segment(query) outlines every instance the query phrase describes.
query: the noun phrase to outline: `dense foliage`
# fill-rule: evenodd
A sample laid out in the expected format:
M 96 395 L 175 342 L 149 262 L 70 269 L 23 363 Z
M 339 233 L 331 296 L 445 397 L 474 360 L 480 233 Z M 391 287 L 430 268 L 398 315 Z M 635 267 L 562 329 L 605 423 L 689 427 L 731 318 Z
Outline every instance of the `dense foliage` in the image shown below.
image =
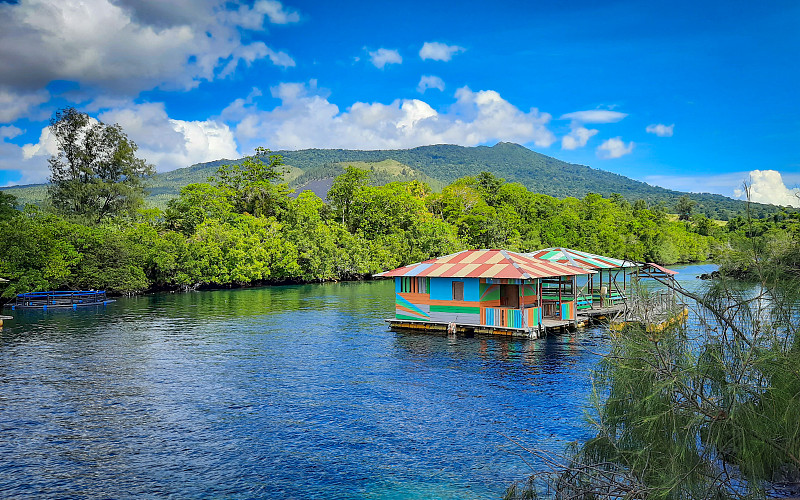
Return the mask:
M 726 232 L 728 236 L 728 250 L 721 255 L 720 264 L 720 272 L 724 275 L 747 279 L 758 279 L 759 268 L 768 268 L 780 273 L 786 278 L 800 278 L 800 214 L 784 210 L 764 219 L 754 219 L 741 215 L 731 219 L 726 225 Z
M 721 271 L 702 294 L 678 289 L 693 310 L 691 321 L 660 330 L 632 324 L 613 338 L 611 352 L 602 360 L 594 378 L 594 439 L 572 447 L 562 456 L 533 451 L 552 467 L 533 475 L 526 484 L 511 486 L 506 498 L 531 498 L 539 495 L 560 498 L 714 499 L 796 497 L 800 490 L 800 286 L 799 272 L 800 222 L 794 213 L 781 213 L 768 220 L 755 221 L 744 216 L 729 221 Z M 745 277 L 746 281 L 731 279 L 730 275 Z
M 48 192 L 51 203 L 61 213 L 93 219 L 99 222 L 107 217 L 133 212 L 142 205 L 145 191 L 144 186 L 145 177 L 154 173 L 154 167 L 136 156 L 137 145 L 127 138 L 119 125 L 108 125 L 91 119 L 87 114 L 79 112 L 73 108 L 67 108 L 58 112 L 51 121 L 49 129 L 58 145 L 58 152 L 49 159 L 51 174 Z
M 0 211 L 0 275 L 12 281 L 2 295 L 47 289 L 102 288 L 118 293 L 134 293 L 150 289 L 183 289 L 207 286 L 236 286 L 267 282 L 356 279 L 395 267 L 468 248 L 505 248 L 522 252 L 550 246 L 564 246 L 620 257 L 665 263 L 704 260 L 717 248 L 718 226 L 702 235 L 703 217 L 690 222 L 675 222 L 661 209 L 640 201 L 632 205 L 619 195 L 606 198 L 596 194 L 562 200 L 531 192 L 519 183 L 508 183 L 488 173 L 458 179 L 437 194 L 420 181 L 394 182 L 379 187 L 370 182 L 371 171 L 349 168 L 335 180 L 327 202 L 307 191 L 292 199 L 286 184 L 280 183 L 281 158 L 262 151 L 241 163 L 220 167 L 214 179 L 185 186 L 165 210 L 140 210 L 138 218 L 116 218 L 97 224 L 30 206 L 23 211 L 11 210 L 11 197 L 4 197 L 6 209 Z
M 512 181 L 520 183 L 529 190 L 560 198 L 567 197 L 583 198 L 587 193 L 593 192 L 608 197 L 617 192 L 631 203 L 638 199 L 646 199 L 653 205 L 661 205 L 670 212 L 677 213 L 677 205 L 683 193 L 654 186 L 606 171 L 569 163 L 535 152 L 516 144 L 499 142 L 496 146 L 465 147 L 450 145 L 434 145 L 402 150 L 380 150 L 368 151 L 317 149 L 279 152 L 290 170 L 283 180 L 293 187 L 300 187 L 315 180 L 335 178 L 348 165 L 364 168 L 374 167 L 372 183 L 378 185 L 394 181 L 418 180 L 427 183 L 437 191 L 461 177 L 478 175 L 482 171 L 488 171 Z M 203 182 L 221 166 L 243 161 L 218 160 L 156 175 L 151 183 L 151 195 L 147 203 L 164 208 L 168 200 L 177 196 L 181 188 L 191 183 Z M 718 220 L 727 220 L 745 210 L 745 202 L 716 194 L 693 193 L 686 195 L 695 203 L 694 212 Z M 39 202 L 44 198 L 41 187 L 13 187 L 9 192 L 24 202 Z M 752 215 L 759 218 L 780 211 L 776 206 L 751 204 Z M 380 168 L 388 163 L 393 163 L 396 168 Z

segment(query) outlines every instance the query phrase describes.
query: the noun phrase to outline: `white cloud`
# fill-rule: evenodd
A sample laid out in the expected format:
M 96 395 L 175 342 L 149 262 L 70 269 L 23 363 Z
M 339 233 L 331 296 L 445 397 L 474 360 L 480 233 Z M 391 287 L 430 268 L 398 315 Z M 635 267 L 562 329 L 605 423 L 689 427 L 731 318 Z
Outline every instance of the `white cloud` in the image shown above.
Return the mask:
M 293 67 L 297 64 L 286 52 L 277 52 L 267 46 L 262 42 L 254 42 L 253 44 L 240 47 L 233 51 L 233 56 L 230 61 L 219 73 L 219 77 L 224 78 L 235 71 L 241 61 L 247 66 L 251 66 L 254 61 L 268 57 L 275 66 L 288 67 Z
M 378 50 L 369 52 L 371 63 L 376 67 L 382 69 L 388 64 L 402 64 L 402 58 L 397 50 L 383 48 L 379 48 Z
M 261 0 L 255 3 L 252 10 L 257 13 L 264 14 L 268 17 L 269 21 L 274 24 L 288 24 L 298 22 L 300 18 L 299 14 L 295 11 L 286 9 L 280 2 L 273 0 Z
M 609 110 L 585 110 L 564 114 L 559 118 L 564 120 L 568 119 L 580 123 L 593 123 L 598 124 L 611 123 L 615 123 L 620 121 L 629 115 L 625 113 Z
M 224 158 L 236 158 L 240 156 L 234 140 L 233 133 L 227 125 L 212 120 L 202 121 L 191 121 L 177 120 L 169 118 L 162 104 L 151 103 L 147 104 L 130 104 L 126 107 L 108 110 L 99 115 L 100 120 L 107 124 L 119 123 L 124 131 L 138 146 L 137 156 L 155 165 L 158 171 L 166 171 L 188 166 L 196 163 Z M 57 153 L 57 143 L 49 128 L 45 127 L 42 131 L 38 142 L 22 146 L 18 152 L 10 150 L 5 152 L 12 157 L 18 156 L 22 158 L 22 164 L 10 167 L 10 170 L 22 169 L 26 182 L 42 182 L 46 180 L 47 174 L 46 159 Z
M 721 174 L 695 175 L 649 175 L 642 178 L 642 180 L 652 185 L 685 192 L 704 192 L 721 194 L 727 196 L 731 196 L 733 192 L 748 176 L 748 172 L 733 172 Z
M 456 54 L 465 51 L 465 48 L 455 45 L 449 45 L 439 42 L 425 42 L 419 52 L 420 58 L 424 60 L 429 59 L 439 61 L 450 61 L 455 53 Z
M 646 132 L 657 135 L 659 137 L 673 137 L 674 123 L 668 126 L 663 124 L 651 124 L 646 127 Z
M 316 81 L 309 84 L 285 83 L 271 89 L 272 96 L 281 100 L 280 105 L 268 111 L 260 110 L 252 99 L 236 100 L 222 112 L 222 119 L 228 122 L 236 122 L 236 136 L 241 147 L 246 150 L 256 146 L 266 146 L 272 149 L 333 148 L 374 149 L 405 148 L 442 143 L 472 146 L 500 140 L 534 144 L 540 147 L 548 147 L 557 139 L 546 126 L 552 117 L 534 108 L 527 112 L 521 111 L 492 90 L 475 92 L 464 86 L 455 93 L 456 100 L 446 112 L 438 112 L 425 102 L 417 99 L 398 99 L 388 104 L 356 102 L 343 111 L 316 88 Z
M 416 90 L 420 93 L 424 93 L 428 89 L 437 89 L 441 91 L 445 90 L 445 85 L 443 80 L 440 77 L 431 75 L 423 75 L 420 79 Z
M 29 92 L 17 92 L 0 87 L 0 123 L 11 123 L 22 117 L 31 113 L 31 111 L 49 99 L 49 93 L 45 90 Z
M 800 207 L 800 188 L 787 188 L 783 180 L 781 173 L 775 170 L 754 170 L 749 173 L 750 193 L 750 200 L 754 202 L 796 207 Z M 746 198 L 747 192 L 742 188 L 734 191 L 735 196 L 739 198 Z
M 570 133 L 562 137 L 562 149 L 567 150 L 574 150 L 585 146 L 590 138 L 598 133 L 598 129 L 588 129 L 582 126 L 574 125 L 571 130 Z
M 162 104 L 149 103 L 130 106 L 126 108 L 115 109 L 102 113 L 99 117 L 104 123 L 119 123 L 125 132 L 139 147 L 137 155 L 154 164 L 158 171 L 167 171 L 188 166 L 196 163 L 226 158 L 236 158 L 240 156 L 231 129 L 225 124 L 213 120 L 199 121 L 183 121 L 169 118 Z
M 288 55 L 268 48 L 261 42 L 246 43 L 242 30 L 262 30 L 266 22 L 280 23 L 293 22 L 299 18 L 296 12 L 288 11 L 275 1 L 258 1 L 251 7 L 234 5 L 221 0 L 209 0 L 165 2 L 154 0 L 22 0 L 18 3 L 0 3 L 0 87 L 18 93 L 41 89 L 54 80 L 78 82 L 82 90 L 93 89 L 112 94 L 131 95 L 157 87 L 190 89 L 203 80 L 213 80 L 219 71 L 240 60 L 251 63 L 255 60 L 267 58 L 280 66 L 290 65 Z
M 20 179 L 14 181 L 13 184 L 26 184 L 37 183 L 45 181 L 49 174 L 49 167 L 45 156 L 31 158 L 26 156 L 22 147 L 7 141 L 8 138 L 13 138 L 18 130 L 10 130 L 5 126 L 0 129 L 0 171 L 8 171 L 17 172 L 21 175 Z M 17 127 L 9 127 L 13 129 Z
M 634 147 L 634 143 L 630 142 L 626 145 L 624 141 L 621 140 L 621 137 L 617 137 L 606 140 L 597 149 L 597 154 L 600 158 L 607 159 L 614 159 L 631 153 Z
M 8 138 L 8 139 L 16 137 L 22 134 L 24 131 L 15 126 L 10 125 L 8 126 L 0 126 L 0 139 L 4 139 Z

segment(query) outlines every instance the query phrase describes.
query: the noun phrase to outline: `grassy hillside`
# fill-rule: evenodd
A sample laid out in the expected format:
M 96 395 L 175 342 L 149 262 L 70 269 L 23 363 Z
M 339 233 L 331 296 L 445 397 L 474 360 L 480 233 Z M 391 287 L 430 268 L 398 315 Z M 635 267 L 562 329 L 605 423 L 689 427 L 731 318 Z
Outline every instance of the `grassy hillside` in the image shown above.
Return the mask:
M 608 196 L 612 193 L 619 193 L 629 200 L 644 199 L 653 204 L 662 203 L 671 211 L 678 198 L 686 193 L 660 188 L 613 173 L 580 165 L 568 163 L 530 150 L 520 145 L 509 143 L 499 143 L 494 146 L 465 147 L 450 145 L 435 145 L 403 150 L 375 150 L 371 151 L 328 149 L 311 149 L 296 151 L 278 151 L 284 158 L 288 171 L 284 178 L 291 186 L 299 190 L 313 181 L 313 190 L 324 192 L 325 180 L 335 177 L 347 164 L 373 170 L 373 183 L 380 185 L 396 180 L 405 181 L 416 179 L 430 184 L 434 191 L 460 177 L 477 174 L 485 170 L 509 181 L 522 183 L 530 190 L 561 198 L 569 196 L 581 198 L 590 191 Z M 151 182 L 149 204 L 163 207 L 186 184 L 206 181 L 220 165 L 241 161 L 219 160 L 156 175 Z M 715 219 L 726 220 L 744 209 L 745 202 L 715 194 L 691 192 L 690 197 L 697 202 L 696 211 Z M 4 189 L 24 202 L 41 203 L 46 193 L 42 185 Z M 756 217 L 761 217 L 776 212 L 777 208 L 771 205 L 753 204 L 751 208 Z

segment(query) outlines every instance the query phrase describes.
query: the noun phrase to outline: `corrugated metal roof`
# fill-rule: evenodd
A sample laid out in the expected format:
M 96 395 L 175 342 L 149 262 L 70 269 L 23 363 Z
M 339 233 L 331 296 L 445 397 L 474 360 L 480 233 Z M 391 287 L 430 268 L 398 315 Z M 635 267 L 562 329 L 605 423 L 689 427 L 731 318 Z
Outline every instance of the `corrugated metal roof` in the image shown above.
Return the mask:
M 530 258 L 514 252 L 503 250 L 494 249 L 492 250 L 467 250 L 388 271 L 375 275 L 386 277 L 406 277 L 410 276 L 429 277 L 508 278 L 515 279 L 529 279 L 587 274 L 595 272 L 577 267 Z
M 584 269 L 609 269 L 627 267 L 638 267 L 634 262 L 612 258 L 566 248 L 548 248 L 524 254 L 526 257 L 545 260 L 551 262 L 580 267 Z

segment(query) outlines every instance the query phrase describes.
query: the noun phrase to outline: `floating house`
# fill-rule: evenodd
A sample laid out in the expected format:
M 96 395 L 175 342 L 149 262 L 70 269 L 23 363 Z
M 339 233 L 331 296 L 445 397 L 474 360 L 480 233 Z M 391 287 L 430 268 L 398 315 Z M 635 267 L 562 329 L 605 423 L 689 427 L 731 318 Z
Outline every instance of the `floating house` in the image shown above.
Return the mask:
M 578 280 L 578 298 L 576 306 L 579 311 L 590 309 L 607 308 L 616 306 L 625 301 L 628 295 L 629 284 L 628 273 L 632 273 L 639 269 L 641 265 L 632 261 L 618 259 L 561 247 L 554 247 L 523 254 L 527 257 L 580 268 L 597 272 Z
M 537 337 L 548 328 L 562 328 L 577 324 L 576 301 L 578 297 L 575 277 L 593 274 L 595 271 L 527 257 L 512 251 L 494 250 L 468 250 L 410 265 L 376 275 L 395 278 L 396 311 L 394 319 L 386 320 L 394 327 L 465 332 L 519 334 Z

